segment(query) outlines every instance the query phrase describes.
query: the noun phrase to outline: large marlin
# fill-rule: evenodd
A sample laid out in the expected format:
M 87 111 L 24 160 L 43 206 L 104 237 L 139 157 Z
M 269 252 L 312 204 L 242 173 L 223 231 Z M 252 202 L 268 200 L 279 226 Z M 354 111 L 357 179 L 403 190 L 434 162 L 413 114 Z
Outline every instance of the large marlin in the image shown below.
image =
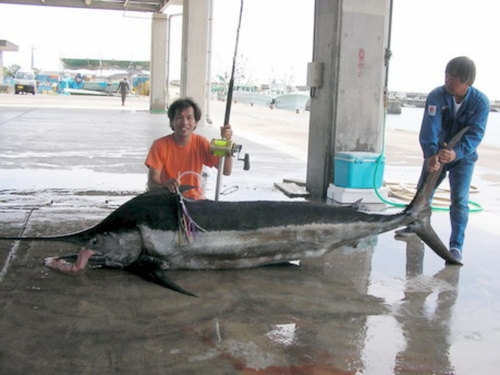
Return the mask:
M 70 234 L 48 237 L 0 237 L 7 240 L 36 240 L 69 242 L 83 246 L 81 253 L 55 258 L 47 258 L 45 264 L 56 269 L 68 271 L 78 271 L 89 265 L 127 269 L 147 279 L 182 293 L 194 295 L 170 281 L 163 271 L 171 269 L 188 269 L 193 270 L 249 268 L 321 256 L 327 252 L 365 237 L 382 233 L 406 226 L 410 227 L 432 250 L 449 264 L 461 264 L 448 250 L 430 225 L 431 210 L 429 200 L 440 171 L 429 174 L 412 201 L 403 211 L 395 214 L 369 213 L 360 211 L 354 207 L 344 207 L 308 202 L 251 201 L 247 202 L 187 201 L 165 189 L 154 190 L 135 197 L 118 208 L 100 223 L 88 229 Z M 450 150 L 467 129 L 463 129 L 447 146 Z M 76 259 L 74 263 L 67 262 Z

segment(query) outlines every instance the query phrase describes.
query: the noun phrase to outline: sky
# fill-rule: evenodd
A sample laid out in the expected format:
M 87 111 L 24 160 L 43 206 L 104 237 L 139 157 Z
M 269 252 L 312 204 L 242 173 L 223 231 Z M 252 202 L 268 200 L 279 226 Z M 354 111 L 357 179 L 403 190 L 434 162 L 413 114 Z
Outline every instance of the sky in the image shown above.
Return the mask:
M 453 57 L 464 55 L 474 59 L 477 68 L 476 86 L 493 100 L 500 99 L 499 73 L 495 43 L 499 28 L 500 0 L 394 0 L 390 47 L 392 52 L 389 71 L 389 90 L 426 92 L 443 83 L 446 63 Z M 57 7 L 0 4 L 0 39 L 5 39 L 19 46 L 19 52 L 3 52 L 4 67 L 16 64 L 29 69 L 32 55 L 35 67 L 47 70 L 60 70 L 59 58 L 121 59 L 150 60 L 151 15 L 146 13 L 63 8 Z M 238 61 L 244 70 L 245 80 L 249 82 L 268 83 L 272 80 L 305 86 L 307 65 L 312 59 L 314 0 L 294 1 L 292 6 L 290 0 L 246 0 L 244 4 L 238 47 Z M 213 76 L 231 73 L 240 7 L 239 0 L 214 0 L 212 60 Z M 180 36 L 181 16 L 172 18 L 172 58 L 170 76 L 174 79 L 180 76 L 179 62 L 174 58 L 180 54 Z M 179 7 L 169 7 L 166 14 L 177 14 Z

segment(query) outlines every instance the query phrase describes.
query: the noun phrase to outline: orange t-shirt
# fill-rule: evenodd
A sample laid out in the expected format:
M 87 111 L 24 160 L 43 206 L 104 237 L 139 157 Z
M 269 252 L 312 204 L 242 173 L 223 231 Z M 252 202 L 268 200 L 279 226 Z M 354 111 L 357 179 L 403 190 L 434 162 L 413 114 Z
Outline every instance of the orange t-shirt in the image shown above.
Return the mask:
M 210 152 L 210 143 L 205 137 L 192 133 L 190 141 L 187 145 L 183 146 L 178 145 L 174 140 L 173 134 L 170 134 L 154 141 L 150 149 L 145 162 L 146 166 L 161 171 L 161 182 L 164 182 L 171 178 L 178 179 L 181 174 L 189 171 L 201 174 L 203 165 L 210 167 L 214 167 L 218 166 L 219 158 Z M 193 189 L 186 191 L 184 195 L 193 199 L 203 199 L 201 188 L 199 179 L 193 173 L 185 173 L 179 181 L 181 185 L 190 185 L 199 187 L 199 189 Z

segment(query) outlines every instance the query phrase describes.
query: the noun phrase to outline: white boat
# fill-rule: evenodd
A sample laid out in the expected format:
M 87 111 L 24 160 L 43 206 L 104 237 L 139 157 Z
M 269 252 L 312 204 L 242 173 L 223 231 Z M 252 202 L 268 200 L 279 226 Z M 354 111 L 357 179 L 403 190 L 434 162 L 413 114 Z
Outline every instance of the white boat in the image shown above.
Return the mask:
M 275 98 L 275 107 L 279 109 L 291 110 L 295 111 L 306 110 L 306 105 L 310 97 L 309 93 L 297 91 L 298 92 L 292 92 L 280 95 Z
M 113 82 L 101 80 L 101 81 L 94 80 L 92 81 L 84 81 L 82 89 L 87 90 L 101 92 L 108 94 L 116 93 L 118 90 L 119 82 Z
M 277 88 L 270 88 L 263 91 L 262 93 L 271 97 L 271 104 L 275 104 L 276 97 L 277 97 L 286 93 L 285 89 L 276 87 Z
M 69 95 L 77 95 L 96 96 L 106 96 L 107 94 L 103 92 L 83 89 L 79 89 L 65 88 L 63 91 L 64 94 Z
M 257 86 L 247 85 L 235 85 L 233 91 L 232 98 L 235 103 L 242 103 L 260 106 L 265 106 L 269 107 L 271 104 L 273 99 L 272 96 L 259 92 Z

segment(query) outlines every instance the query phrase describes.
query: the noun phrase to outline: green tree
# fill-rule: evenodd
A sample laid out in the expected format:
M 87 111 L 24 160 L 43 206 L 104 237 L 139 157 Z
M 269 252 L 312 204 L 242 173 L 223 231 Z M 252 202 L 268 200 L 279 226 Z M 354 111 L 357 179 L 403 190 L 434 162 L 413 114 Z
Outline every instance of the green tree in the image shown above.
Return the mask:
M 6 77 L 11 77 L 13 78 L 18 70 L 19 70 L 22 68 L 18 65 L 15 64 L 8 67 L 3 67 L 3 76 Z

